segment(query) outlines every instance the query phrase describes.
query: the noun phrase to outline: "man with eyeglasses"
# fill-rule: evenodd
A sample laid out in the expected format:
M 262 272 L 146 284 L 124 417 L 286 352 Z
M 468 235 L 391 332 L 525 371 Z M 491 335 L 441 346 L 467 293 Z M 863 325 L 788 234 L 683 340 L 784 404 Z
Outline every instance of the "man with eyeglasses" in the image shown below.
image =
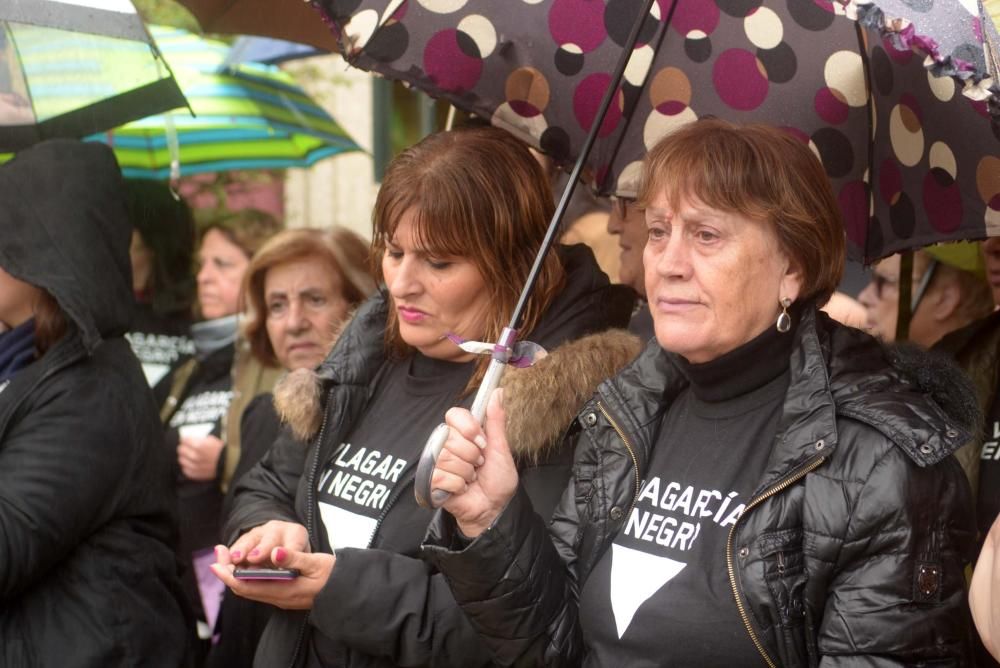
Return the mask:
M 612 206 L 607 225 L 607 231 L 610 235 L 617 236 L 620 251 L 619 282 L 633 288 L 640 297 L 628 329 L 644 340 L 648 340 L 654 335 L 652 317 L 646 301 L 646 293 L 644 281 L 643 254 L 647 239 L 647 228 L 643 211 L 637 207 L 634 199 L 626 197 L 611 197 Z
M 978 243 L 963 242 L 932 247 L 914 252 L 912 285 L 911 316 L 908 340 L 922 347 L 929 348 L 950 332 L 959 329 L 988 314 L 993 310 L 993 296 L 986 280 Z M 887 342 L 895 341 L 899 301 L 899 289 L 900 256 L 894 255 L 874 265 L 872 279 L 857 297 L 867 310 L 867 330 Z

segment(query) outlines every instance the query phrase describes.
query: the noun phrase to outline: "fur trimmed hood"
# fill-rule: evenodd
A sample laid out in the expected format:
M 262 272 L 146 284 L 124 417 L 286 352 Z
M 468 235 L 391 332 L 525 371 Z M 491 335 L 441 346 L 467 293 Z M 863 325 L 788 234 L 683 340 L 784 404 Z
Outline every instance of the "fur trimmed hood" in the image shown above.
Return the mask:
M 504 401 L 507 418 L 507 436 L 518 459 L 528 463 L 536 462 L 549 448 L 557 446 L 567 426 L 602 381 L 614 375 L 636 357 L 643 347 L 638 337 L 624 330 L 608 330 L 567 343 L 554 350 L 529 368 L 508 367 L 499 384 L 504 388 Z M 308 441 L 315 437 L 322 420 L 322 376 L 313 370 L 301 369 L 286 376 L 275 388 L 275 406 L 283 422 L 287 423 L 300 441 Z

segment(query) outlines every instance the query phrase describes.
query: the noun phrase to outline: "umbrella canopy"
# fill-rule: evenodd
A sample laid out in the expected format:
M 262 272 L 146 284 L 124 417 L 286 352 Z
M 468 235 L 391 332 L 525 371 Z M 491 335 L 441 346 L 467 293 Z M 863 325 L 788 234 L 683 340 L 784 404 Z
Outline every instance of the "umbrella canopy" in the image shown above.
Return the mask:
M 590 183 L 601 192 L 632 196 L 642 156 L 664 133 L 707 114 L 739 122 L 764 122 L 784 127 L 815 149 L 826 168 L 843 209 L 853 257 L 869 262 L 897 251 L 939 241 L 983 237 L 1000 231 L 1000 147 L 984 105 L 956 94 L 957 80 L 932 77 L 923 67 L 920 56 L 848 18 L 829 0 L 657 0 L 634 50 L 615 104 L 603 121 L 588 162 Z M 354 65 L 398 79 L 491 120 L 567 165 L 576 156 L 596 115 L 597 102 L 612 81 L 609 73 L 641 4 L 635 0 L 542 0 L 504 4 L 485 14 L 483 5 L 462 0 L 316 0 L 339 31 L 343 51 Z
M 844 11 L 866 25 L 874 27 L 891 36 L 895 47 L 900 50 L 909 49 L 927 57 L 926 66 L 937 75 L 952 75 L 966 82 L 967 94 L 981 99 L 1000 90 L 990 78 L 990 73 L 984 48 L 984 19 L 988 22 L 981 2 L 977 0 L 924 0 L 917 2 L 910 0 L 837 0 L 844 5 Z
M 309 45 L 272 38 L 251 36 L 240 36 L 233 44 L 224 64 L 226 67 L 248 62 L 254 62 L 268 64 L 277 64 L 291 60 L 325 54 L 326 52 Z
M 201 38 L 179 29 L 152 26 L 151 30 L 164 56 L 170 64 L 196 116 L 192 116 L 184 110 L 146 118 L 93 137 L 114 148 L 125 177 L 163 179 L 221 170 L 304 167 L 341 152 L 361 150 L 332 117 L 299 88 L 288 74 L 273 66 L 247 64 L 221 69 L 231 49 L 225 43 Z
M 185 104 L 185 99 L 155 47 L 135 9 L 128 0 L 8 0 L 0 6 L 0 150 L 15 151 L 42 140 L 55 137 L 80 137 Z
M 207 32 L 265 36 L 307 44 L 328 51 L 336 51 L 336 42 L 311 5 L 303 0 L 177 0 L 194 15 L 202 29 Z

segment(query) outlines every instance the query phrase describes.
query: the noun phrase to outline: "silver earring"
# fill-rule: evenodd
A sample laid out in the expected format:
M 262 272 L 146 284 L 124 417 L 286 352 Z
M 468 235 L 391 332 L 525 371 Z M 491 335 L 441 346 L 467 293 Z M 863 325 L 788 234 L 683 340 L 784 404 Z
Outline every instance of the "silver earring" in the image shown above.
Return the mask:
M 784 298 L 779 301 L 783 311 L 778 315 L 776 326 L 778 332 L 785 333 L 789 331 L 791 327 L 791 318 L 788 312 L 788 308 L 791 304 L 792 300 L 788 298 Z

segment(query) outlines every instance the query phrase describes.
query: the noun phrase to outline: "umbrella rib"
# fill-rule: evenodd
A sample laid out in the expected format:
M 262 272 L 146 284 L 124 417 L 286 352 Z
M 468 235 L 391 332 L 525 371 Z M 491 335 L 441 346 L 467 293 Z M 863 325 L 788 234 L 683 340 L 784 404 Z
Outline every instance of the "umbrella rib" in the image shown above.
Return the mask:
M 616 156 L 625 140 L 634 117 L 634 113 L 641 95 L 636 97 L 631 113 L 625 115 L 625 122 L 624 127 L 618 135 L 613 150 L 608 153 L 612 156 Z M 654 52 L 658 52 L 660 47 L 667 36 L 677 5 L 685 0 L 678 0 L 672 3 L 668 13 L 663 22 L 657 46 Z M 612 178 L 613 171 L 609 169 L 603 183 L 596 184 L 599 194 L 615 194 L 616 184 L 609 184 L 608 180 Z M 648 86 L 653 68 L 652 61 L 642 83 L 642 92 Z M 650 16 L 647 10 L 647 16 L 642 20 L 644 24 Z
M 14 31 L 9 29 L 9 25 L 5 20 L 4 25 L 4 29 L 13 48 L 19 68 L 21 69 L 21 73 L 27 97 L 27 101 L 31 108 L 36 124 L 42 122 L 38 117 L 28 74 L 24 69 L 24 62 L 18 41 L 15 36 Z
M 576 162 L 555 211 L 510 319 L 509 329 L 517 330 L 521 314 L 526 306 L 547 254 L 553 242 L 578 181 L 617 90 L 620 85 L 642 28 L 655 0 L 644 0 L 641 10 L 623 46 L 622 51 L 613 71 L 609 85 L 605 92 Z
M 868 160 L 867 189 L 868 223 L 870 228 L 873 218 L 870 214 L 871 199 L 874 195 L 874 185 L 875 141 L 874 132 L 876 125 L 875 111 L 872 95 L 870 64 L 865 37 L 861 25 L 855 22 L 854 26 L 858 41 L 858 48 L 865 80 L 866 94 L 866 109 L 868 113 Z M 870 236 L 866 227 L 863 251 L 864 259 L 867 265 L 869 256 L 869 242 Z

